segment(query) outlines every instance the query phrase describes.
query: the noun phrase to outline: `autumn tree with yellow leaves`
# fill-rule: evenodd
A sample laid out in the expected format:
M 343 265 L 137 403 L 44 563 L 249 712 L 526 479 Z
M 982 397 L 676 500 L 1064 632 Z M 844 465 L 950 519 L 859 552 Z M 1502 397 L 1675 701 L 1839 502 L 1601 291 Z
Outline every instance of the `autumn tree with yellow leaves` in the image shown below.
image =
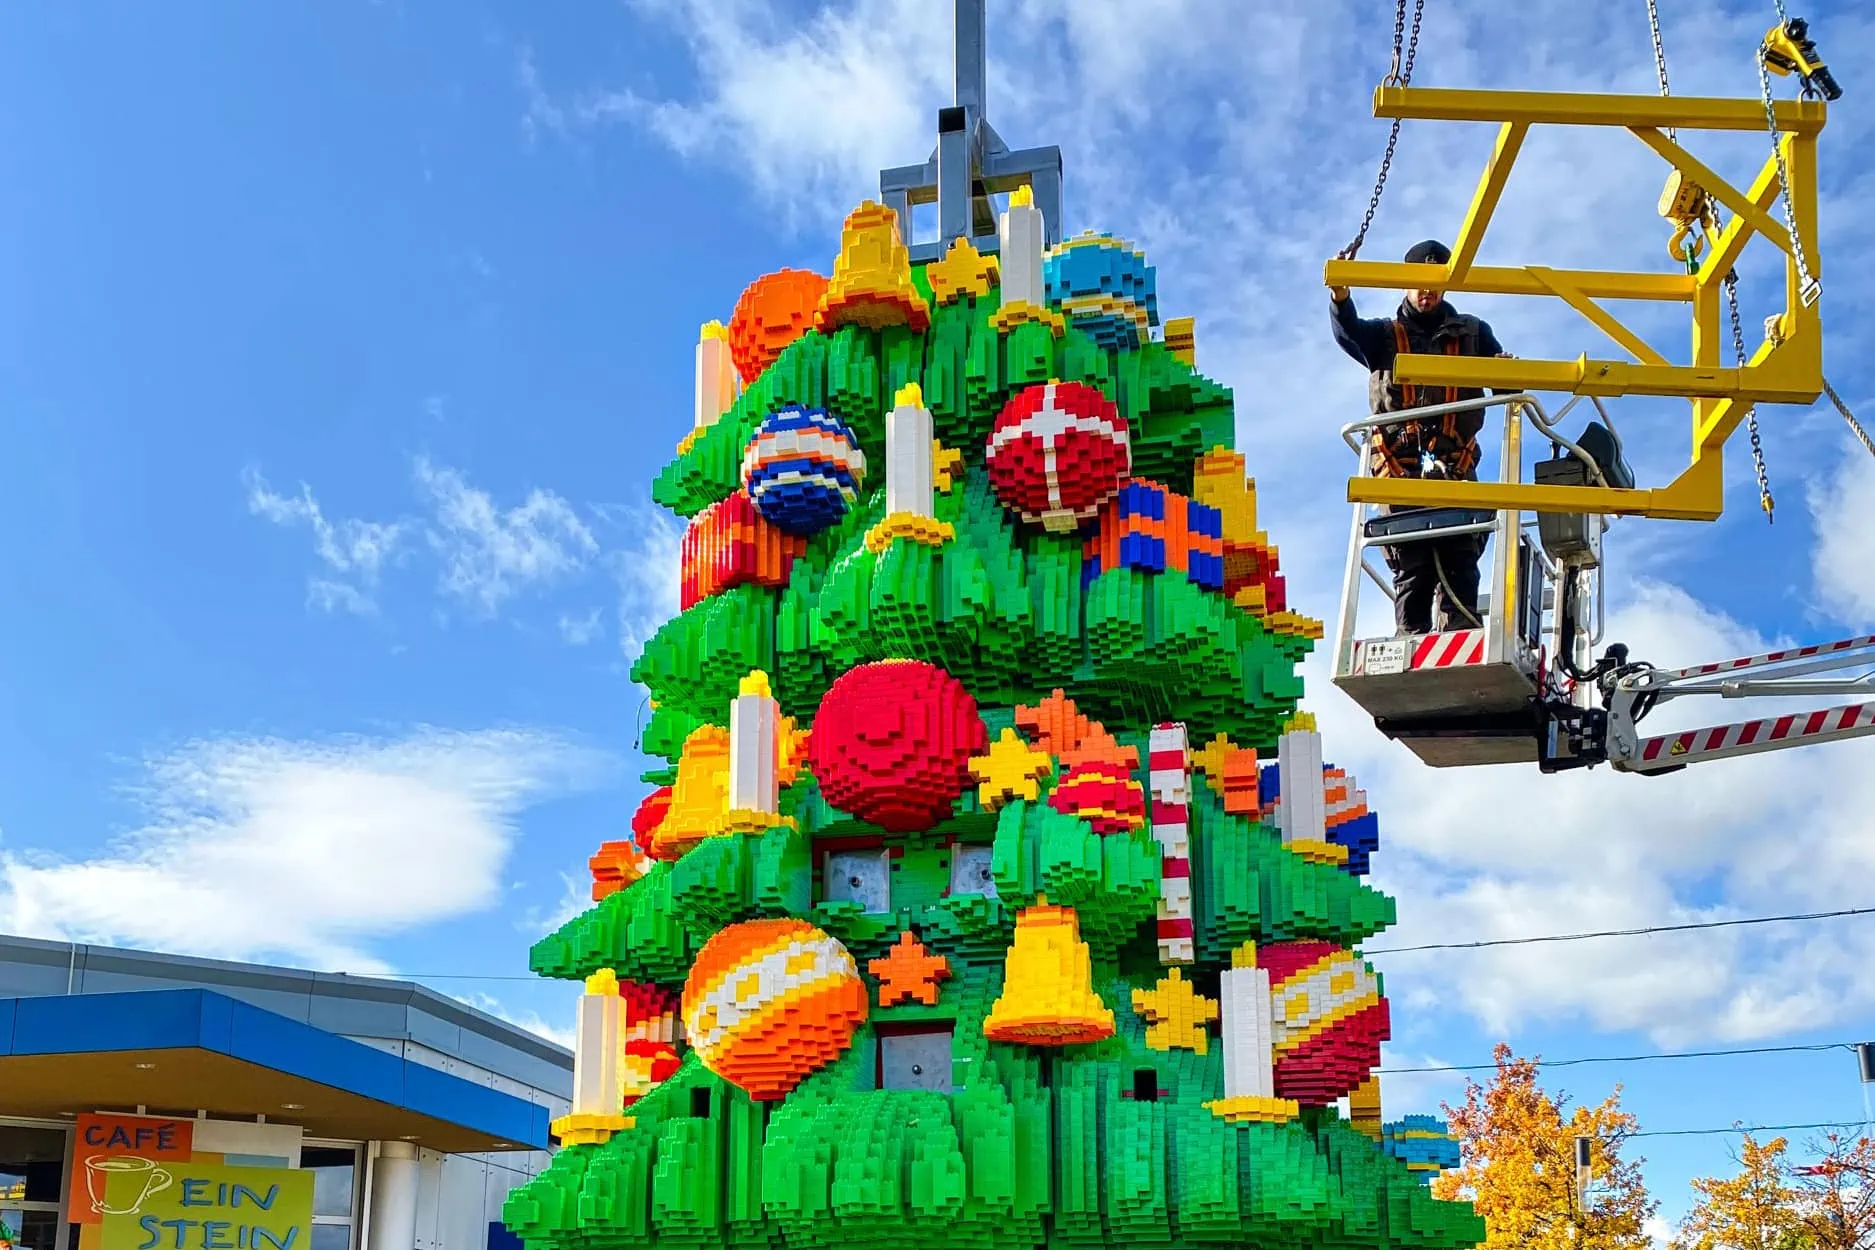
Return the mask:
M 1810 1147 L 1817 1162 L 1801 1165 L 1792 1162 L 1785 1137 L 1761 1143 L 1747 1132 L 1734 1159 L 1740 1169 L 1733 1177 L 1694 1180 L 1695 1205 L 1679 1228 L 1669 1250 L 1875 1250 L 1875 1138 L 1828 1136 Z
M 1747 1131 L 1734 1158 L 1740 1169 L 1732 1178 L 1701 1178 L 1693 1180 L 1694 1206 L 1678 1228 L 1668 1250 L 1799 1250 L 1802 1240 L 1796 1206 L 1796 1192 L 1788 1182 L 1787 1139 L 1779 1137 L 1760 1143 Z
M 1501 1043 L 1494 1050 L 1496 1071 L 1488 1087 L 1469 1081 L 1463 1105 L 1445 1108 L 1461 1148 L 1461 1165 L 1433 1180 L 1436 1198 L 1471 1200 L 1489 1229 L 1482 1250 L 1649 1250 L 1651 1242 L 1643 1227 L 1659 1205 L 1648 1196 L 1637 1159 L 1623 1158 L 1623 1146 L 1638 1128 L 1634 1117 L 1621 1109 L 1619 1085 L 1599 1105 L 1570 1107 L 1567 1094 L 1550 1095 L 1538 1083 L 1539 1060 L 1514 1058 L 1509 1046 Z M 1591 1139 L 1587 1204 L 1578 1195 L 1575 1154 L 1578 1137 Z

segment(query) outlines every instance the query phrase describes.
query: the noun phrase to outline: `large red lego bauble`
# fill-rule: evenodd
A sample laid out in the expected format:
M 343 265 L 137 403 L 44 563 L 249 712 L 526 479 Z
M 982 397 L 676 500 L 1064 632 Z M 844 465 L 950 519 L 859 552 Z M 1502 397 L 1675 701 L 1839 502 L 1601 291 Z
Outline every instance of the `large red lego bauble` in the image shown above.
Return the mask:
M 1325 941 L 1294 941 L 1257 946 L 1256 965 L 1270 971 L 1274 1057 L 1274 1087 L 1276 1095 L 1310 1106 L 1326 1106 L 1357 1089 L 1380 1063 L 1380 1044 L 1390 1038 L 1390 1009 L 1376 972 L 1352 950 Z
M 740 295 L 727 328 L 731 355 L 744 385 L 752 384 L 785 349 L 813 327 L 816 310 L 829 280 L 810 271 L 783 269 L 757 279 Z
M 945 670 L 920 661 L 890 660 L 860 665 L 841 675 L 823 696 L 813 722 L 808 763 L 823 796 L 833 806 L 894 833 L 927 830 L 950 815 L 956 797 L 973 780 L 969 760 L 987 751 L 987 733 L 970 692 Z
M 1094 517 L 1101 505 L 1116 493 L 1131 471 L 1129 425 L 1112 401 L 1095 386 L 1073 382 L 1054 382 L 1026 387 L 1006 404 L 996 419 L 987 445 L 986 468 L 998 501 L 1025 520 L 1057 532 L 1065 532 Z

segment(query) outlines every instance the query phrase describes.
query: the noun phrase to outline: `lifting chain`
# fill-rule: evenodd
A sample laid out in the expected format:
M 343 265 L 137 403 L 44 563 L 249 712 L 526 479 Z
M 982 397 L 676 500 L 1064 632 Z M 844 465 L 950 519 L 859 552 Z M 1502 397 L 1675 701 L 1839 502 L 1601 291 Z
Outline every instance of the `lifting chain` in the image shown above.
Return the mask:
M 1396 0 L 1396 7 L 1390 68 L 1382 85 L 1403 87 L 1410 84 L 1414 66 L 1423 16 L 1424 0 L 1414 0 L 1409 38 L 1407 30 L 1406 0 Z M 1354 259 L 1363 245 L 1382 198 L 1401 128 L 1401 119 L 1396 117 L 1392 122 L 1374 188 L 1354 239 L 1338 255 L 1338 259 Z
M 1761 94 L 1777 170 L 1784 217 L 1790 236 L 1793 259 L 1798 273 L 1800 298 L 1805 307 L 1815 304 L 1820 295 L 1820 285 L 1810 271 L 1806 253 L 1792 206 L 1792 198 L 1780 126 L 1777 121 L 1766 47 L 1761 44 L 1756 57 Z M 1782 0 L 1775 0 L 1780 25 L 1788 20 Z M 1808 98 L 1816 91 L 1806 80 L 1802 93 Z
M 1760 504 L 1768 523 L 1774 523 L 1774 502 L 1768 479 L 1755 404 L 1747 412 L 1747 425 L 1756 478 L 1760 494 Z M 1737 297 L 1737 276 L 1734 268 L 1727 273 L 1724 283 L 1729 308 L 1732 339 L 1738 366 L 1742 369 L 1748 364 Z
M 1774 502 L 1769 482 L 1755 405 L 1747 412 L 1747 425 L 1761 507 L 1769 523 L 1774 523 Z M 1730 269 L 1723 280 L 1729 309 L 1731 334 L 1737 364 L 1741 369 L 1748 364 L 1737 295 L 1737 275 L 1735 269 Z M 1647 9 L 1660 93 L 1664 97 L 1670 94 L 1667 63 L 1660 29 L 1657 0 L 1647 0 Z M 1697 251 L 1696 236 L 1691 235 L 1683 222 L 1676 238 L 1685 237 L 1685 257 L 1689 270 L 1697 270 Z M 1700 205 L 1715 236 L 1720 227 L 1719 213 L 1702 191 L 1697 193 Z M 1678 141 L 1673 129 L 1666 131 L 1670 139 Z M 1781 12 L 1782 0 L 1777 0 Z
M 1663 44 L 1656 0 L 1647 0 L 1647 10 L 1660 94 L 1664 98 L 1670 95 L 1667 64 Z M 1669 140 L 1677 142 L 1677 128 L 1670 127 L 1665 131 Z

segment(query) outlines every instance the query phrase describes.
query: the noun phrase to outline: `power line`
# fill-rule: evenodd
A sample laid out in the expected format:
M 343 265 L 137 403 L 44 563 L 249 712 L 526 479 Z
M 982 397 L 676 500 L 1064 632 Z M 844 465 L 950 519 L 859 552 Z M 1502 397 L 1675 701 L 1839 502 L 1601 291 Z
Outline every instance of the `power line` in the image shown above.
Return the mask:
M 1858 1122 L 1825 1122 L 1818 1123 L 1777 1125 L 1735 1126 L 1720 1128 L 1643 1130 L 1621 1135 L 1626 1138 L 1673 1136 L 1705 1136 L 1709 1135 L 1778 1133 L 1796 1131 L 1848 1129 L 1861 1129 L 1865 1126 Z
M 1618 1064 L 1639 1062 L 1785 1053 L 1812 1052 L 1855 1048 L 1849 1043 L 1821 1043 L 1813 1044 L 1731 1048 L 1680 1052 L 1584 1057 L 1552 1060 L 1538 1059 L 1530 1061 L 1539 1068 L 1563 1067 L 1596 1064 Z M 1411 1067 L 1383 1067 L 1376 1070 L 1377 1074 L 1415 1074 L 1496 1071 L 1497 1064 L 1489 1063 L 1461 1065 L 1431 1065 Z
M 1808 913 L 1798 913 L 1607 930 L 1502 938 L 1450 943 L 1432 943 L 1409 946 L 1372 948 L 1363 951 L 1363 955 L 1371 955 L 1448 950 L 1464 950 L 1586 940 L 1598 938 L 1638 936 L 1788 922 L 1810 921 L 1857 916 L 1875 915 L 1875 906 Z

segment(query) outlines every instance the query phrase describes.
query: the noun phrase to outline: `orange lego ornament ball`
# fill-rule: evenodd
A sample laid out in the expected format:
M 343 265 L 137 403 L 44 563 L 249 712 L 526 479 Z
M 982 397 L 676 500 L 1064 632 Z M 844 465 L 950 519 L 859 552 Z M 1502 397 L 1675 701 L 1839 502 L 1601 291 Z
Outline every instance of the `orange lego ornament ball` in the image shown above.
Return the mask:
M 722 929 L 698 952 L 682 993 L 682 1018 L 686 1036 L 706 1068 L 759 1101 L 779 1100 L 809 1075 L 844 1054 L 869 1010 L 869 992 L 849 951 L 833 937 L 803 921 L 782 918 L 747 921 Z
M 827 278 L 809 271 L 785 268 L 756 279 L 740 295 L 727 328 L 731 356 L 744 385 L 752 384 L 788 347 L 814 326 L 817 309 L 828 286 Z

